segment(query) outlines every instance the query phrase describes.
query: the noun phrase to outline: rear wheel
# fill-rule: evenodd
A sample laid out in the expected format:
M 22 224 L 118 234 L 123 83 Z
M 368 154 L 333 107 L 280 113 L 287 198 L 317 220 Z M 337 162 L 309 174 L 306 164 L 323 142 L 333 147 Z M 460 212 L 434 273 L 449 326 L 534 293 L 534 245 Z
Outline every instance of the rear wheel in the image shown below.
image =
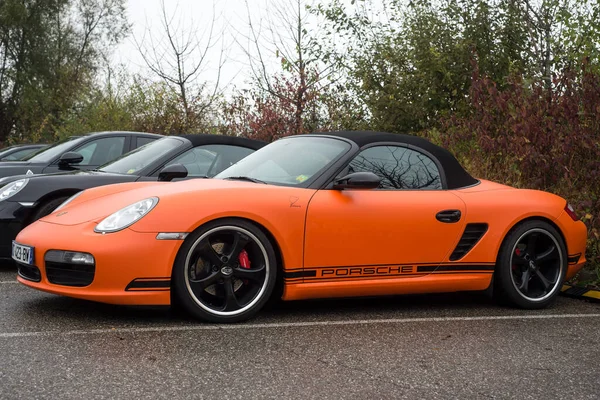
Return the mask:
M 262 308 L 269 298 L 275 285 L 277 270 L 275 253 L 272 244 L 260 229 L 246 221 L 234 219 L 226 219 L 207 224 L 189 236 L 180 250 L 175 262 L 173 274 L 175 295 L 179 304 L 196 317 L 213 322 L 239 322 L 250 318 Z
M 554 227 L 544 221 L 528 221 L 519 226 L 508 235 L 501 248 L 495 273 L 495 292 L 501 301 L 523 308 L 532 309 L 542 308 L 548 306 L 558 294 L 566 273 L 567 265 L 566 247 L 561 236 Z

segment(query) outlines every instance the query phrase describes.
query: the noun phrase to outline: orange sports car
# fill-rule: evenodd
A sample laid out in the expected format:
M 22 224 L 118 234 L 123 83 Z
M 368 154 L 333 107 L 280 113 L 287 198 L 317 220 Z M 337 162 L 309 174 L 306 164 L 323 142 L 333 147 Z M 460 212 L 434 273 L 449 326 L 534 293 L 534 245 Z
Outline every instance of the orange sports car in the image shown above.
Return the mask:
M 574 275 L 584 264 L 587 229 L 563 198 L 540 191 L 518 189 L 471 177 L 449 152 L 421 138 L 405 135 L 371 132 L 337 132 L 284 138 L 264 147 L 213 178 L 170 183 L 166 182 L 125 183 L 86 190 L 70 198 L 53 213 L 24 229 L 14 241 L 12 256 L 18 263 L 18 280 L 24 285 L 51 293 L 115 304 L 154 305 L 179 304 L 200 319 L 216 322 L 233 322 L 249 319 L 274 295 L 284 300 L 462 291 L 481 291 L 490 288 L 502 301 L 524 308 L 545 308 L 558 294 L 563 280 Z

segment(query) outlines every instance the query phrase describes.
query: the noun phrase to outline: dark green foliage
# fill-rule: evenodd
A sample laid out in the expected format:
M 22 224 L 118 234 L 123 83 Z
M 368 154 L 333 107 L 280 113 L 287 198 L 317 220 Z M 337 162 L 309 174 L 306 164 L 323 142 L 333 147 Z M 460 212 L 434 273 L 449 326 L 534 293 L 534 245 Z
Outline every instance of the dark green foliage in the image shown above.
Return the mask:
M 124 15 L 124 0 L 3 0 L 0 4 L 0 142 L 5 141 L 9 135 L 15 139 L 26 138 L 51 140 L 72 108 L 76 107 L 82 95 L 86 94 L 94 84 L 95 75 L 108 55 L 106 50 L 122 39 L 128 28 Z
M 319 6 L 314 11 L 329 22 L 328 36 L 331 40 L 330 55 L 347 68 L 347 89 L 363 101 L 369 112 L 369 123 L 375 129 L 397 132 L 413 132 L 438 126 L 441 117 L 462 112 L 469 94 L 471 62 L 476 61 L 481 72 L 503 87 L 511 73 L 522 73 L 527 79 L 543 79 L 549 86 L 552 73 L 580 61 L 582 55 L 587 55 L 597 65 L 599 47 L 600 5 L 594 0 L 439 0 L 413 0 L 409 2 L 394 0 L 352 2 L 354 6 L 349 7 L 342 1 L 335 0 Z M 339 44 L 340 36 L 344 38 L 344 45 Z

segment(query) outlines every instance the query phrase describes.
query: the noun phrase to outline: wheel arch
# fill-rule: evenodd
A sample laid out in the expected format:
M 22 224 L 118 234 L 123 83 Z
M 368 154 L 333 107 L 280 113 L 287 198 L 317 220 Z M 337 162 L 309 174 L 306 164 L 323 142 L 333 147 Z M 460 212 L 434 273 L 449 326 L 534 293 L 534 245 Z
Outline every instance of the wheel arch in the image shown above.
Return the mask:
M 516 229 L 523 224 L 530 221 L 541 221 L 547 223 L 553 227 L 559 234 L 562 240 L 568 255 L 568 248 L 566 239 L 564 234 L 562 230 L 558 224 L 554 221 L 544 216 L 535 215 L 523 218 L 517 221 L 505 232 L 499 245 L 496 252 L 495 262 L 497 269 L 497 264 L 500 253 L 505 242 L 509 235 Z
M 31 223 L 34 216 L 38 211 L 43 206 L 50 201 L 57 199 L 61 197 L 70 197 L 84 189 L 68 188 L 66 189 L 61 189 L 47 193 L 38 199 L 35 203 L 36 203 L 34 207 L 31 211 L 29 215 L 27 223 Z

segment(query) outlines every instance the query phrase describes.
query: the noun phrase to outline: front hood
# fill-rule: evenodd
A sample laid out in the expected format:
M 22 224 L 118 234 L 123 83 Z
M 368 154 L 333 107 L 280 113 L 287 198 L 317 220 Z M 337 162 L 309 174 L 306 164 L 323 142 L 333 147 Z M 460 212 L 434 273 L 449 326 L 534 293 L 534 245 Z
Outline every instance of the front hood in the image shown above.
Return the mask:
M 270 191 L 277 190 L 277 186 L 246 182 L 215 179 L 194 179 L 180 182 L 138 182 L 117 184 L 95 188 L 87 190 L 68 206 L 44 218 L 44 222 L 66 225 L 75 225 L 91 221 L 98 222 L 115 212 L 123 208 L 146 198 L 159 197 L 159 203 L 152 212 L 153 213 L 160 209 L 162 204 L 168 202 L 172 203 L 184 198 L 188 202 L 190 198 L 205 199 L 210 195 L 211 198 L 218 199 L 221 192 L 224 196 L 231 196 L 231 191 L 259 191 L 266 190 Z M 179 211 L 185 215 L 185 207 Z M 282 191 L 290 188 L 280 187 Z

